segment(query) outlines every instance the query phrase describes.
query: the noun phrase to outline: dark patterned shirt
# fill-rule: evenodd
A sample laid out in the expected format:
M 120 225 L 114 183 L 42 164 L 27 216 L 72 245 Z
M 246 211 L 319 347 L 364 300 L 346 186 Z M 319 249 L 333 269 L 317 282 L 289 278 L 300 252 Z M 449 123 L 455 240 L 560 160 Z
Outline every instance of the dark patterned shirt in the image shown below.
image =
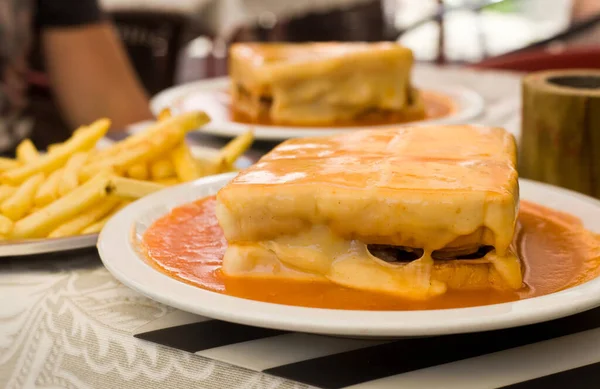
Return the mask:
M 0 0 L 0 154 L 12 148 L 22 139 L 29 135 L 33 123 L 30 118 L 24 117 L 23 113 L 26 106 L 29 52 L 32 46 L 34 37 L 34 31 L 55 27 L 66 27 L 84 25 L 98 21 L 101 16 L 96 0 Z

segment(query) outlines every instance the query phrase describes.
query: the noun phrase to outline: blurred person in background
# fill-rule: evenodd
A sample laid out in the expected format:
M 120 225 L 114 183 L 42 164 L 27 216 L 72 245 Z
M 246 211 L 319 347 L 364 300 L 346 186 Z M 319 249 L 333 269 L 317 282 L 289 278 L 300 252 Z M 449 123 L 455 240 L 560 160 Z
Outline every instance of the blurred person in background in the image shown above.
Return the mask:
M 597 0 L 573 0 L 573 7 L 572 18 L 575 20 L 580 20 L 600 13 L 600 2 Z
M 122 128 L 131 123 L 152 118 L 147 97 L 130 64 L 119 39 L 110 22 L 105 19 L 95 0 L 0 0 L 0 153 L 8 153 L 21 139 L 30 136 L 33 121 L 25 115 L 28 85 L 30 80 L 29 64 L 30 52 L 35 43 L 39 46 L 52 91 L 65 118 L 72 128 L 89 123 L 100 117 L 109 117 L 113 122 L 112 128 Z

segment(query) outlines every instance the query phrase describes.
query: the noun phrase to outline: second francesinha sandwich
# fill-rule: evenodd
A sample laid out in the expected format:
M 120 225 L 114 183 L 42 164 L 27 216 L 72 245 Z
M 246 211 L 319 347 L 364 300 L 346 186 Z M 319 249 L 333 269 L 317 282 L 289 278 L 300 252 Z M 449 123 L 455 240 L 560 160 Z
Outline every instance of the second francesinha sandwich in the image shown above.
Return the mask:
M 232 107 L 234 112 L 253 121 L 287 125 L 338 125 L 362 123 L 386 123 L 421 119 L 425 117 L 425 109 L 419 92 L 411 85 L 411 73 L 413 58 L 411 50 L 398 44 L 389 42 L 369 43 L 326 42 L 322 43 L 237 43 L 231 47 L 229 59 L 229 70 L 232 83 Z
M 521 263 L 511 250 L 518 207 L 518 176 L 515 168 L 516 152 L 514 138 L 503 129 L 469 126 L 437 126 L 361 131 L 330 137 L 295 139 L 283 143 L 261 159 L 257 164 L 242 172 L 217 194 L 217 215 L 228 243 L 222 270 L 229 276 L 308 280 L 326 280 L 346 287 L 391 294 L 406 298 L 424 299 L 445 293 L 449 289 L 469 290 L 490 288 L 512 290 L 522 286 Z

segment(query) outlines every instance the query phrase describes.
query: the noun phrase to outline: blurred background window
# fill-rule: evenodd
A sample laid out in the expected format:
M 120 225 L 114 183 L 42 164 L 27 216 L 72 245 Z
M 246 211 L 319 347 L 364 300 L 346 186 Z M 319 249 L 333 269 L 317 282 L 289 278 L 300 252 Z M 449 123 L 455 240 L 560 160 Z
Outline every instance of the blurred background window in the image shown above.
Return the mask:
M 396 40 L 413 49 L 417 60 L 460 64 L 473 63 L 519 50 L 552 43 L 555 50 L 565 44 L 598 43 L 598 18 L 600 14 L 600 2 L 596 0 L 273 0 L 189 0 L 174 2 L 167 0 L 100 0 L 113 17 L 147 88 L 152 94 L 173 84 L 226 74 L 226 47 L 232 41 L 309 41 Z
M 100 5 L 115 25 L 129 57 L 146 90 L 152 95 L 173 85 L 227 74 L 227 46 L 234 41 L 398 41 L 412 49 L 418 61 L 524 71 L 556 67 L 600 67 L 598 44 L 600 40 L 600 1 L 594 0 L 280 0 L 99 0 Z M 40 126 L 66 128 L 53 101 L 50 86 L 43 82 L 44 64 L 39 62 L 37 79 L 42 80 L 33 90 L 33 110 Z M 49 133 L 45 129 L 37 132 Z
M 446 60 L 454 62 L 475 62 L 490 56 L 501 55 L 527 46 L 541 40 L 546 39 L 567 29 L 570 23 L 572 0 L 509 0 L 498 2 L 485 2 L 469 0 L 447 0 L 442 3 L 448 10 L 443 17 L 443 27 L 445 35 L 443 53 Z M 437 0 L 395 0 L 394 25 L 398 30 L 410 29 L 398 39 L 403 44 L 411 48 L 419 60 L 432 61 L 437 59 L 440 24 L 432 20 L 412 28 L 411 25 L 425 19 L 431 19 L 438 11 L 440 4 Z M 491 5 L 483 7 L 480 6 L 487 3 Z

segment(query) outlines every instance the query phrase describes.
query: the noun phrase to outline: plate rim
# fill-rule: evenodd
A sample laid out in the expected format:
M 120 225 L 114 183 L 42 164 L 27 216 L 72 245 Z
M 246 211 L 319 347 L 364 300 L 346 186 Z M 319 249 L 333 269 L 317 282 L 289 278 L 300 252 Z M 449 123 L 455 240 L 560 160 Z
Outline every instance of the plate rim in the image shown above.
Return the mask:
M 445 117 L 406 123 L 372 126 L 330 127 L 304 127 L 244 124 L 230 121 L 222 122 L 212 122 L 202 127 L 202 133 L 223 137 L 235 137 L 247 131 L 249 127 L 253 127 L 255 139 L 273 141 L 301 137 L 334 135 L 358 130 L 394 128 L 410 125 L 415 126 L 449 124 L 460 124 L 478 116 L 485 110 L 485 102 L 482 96 L 472 89 L 448 81 L 448 84 L 440 83 L 425 85 L 425 89 L 429 89 L 449 95 L 460 100 L 463 106 L 459 108 L 457 112 Z M 169 102 L 199 88 L 207 90 L 221 89 L 229 84 L 229 76 L 204 79 L 170 87 L 154 95 L 150 101 L 150 109 L 156 116 L 165 107 L 170 106 Z M 423 87 L 422 84 L 428 84 L 425 80 L 415 81 L 416 87 Z
M 165 189 L 134 202 L 123 209 L 110 220 L 100 234 L 97 246 L 102 261 L 109 272 L 125 285 L 154 300 L 185 311 L 215 319 L 247 325 L 291 331 L 343 336 L 380 337 L 430 336 L 492 330 L 531 324 L 567 316 L 600 306 L 600 277 L 572 288 L 546 295 L 518 301 L 477 307 L 416 311 L 378 311 L 342 310 L 301 307 L 262 302 L 235 297 L 208 291 L 174 279 L 158 271 L 140 257 L 130 239 L 135 219 L 158 202 L 162 204 L 175 191 L 189 191 L 194 187 L 199 191 L 204 187 L 223 185 L 237 173 L 226 173 Z M 536 190 L 552 191 L 555 195 L 575 199 L 586 206 L 600 209 L 600 201 L 576 192 L 546 184 L 520 178 L 521 186 L 529 186 Z M 181 300 L 182 296 L 194 296 L 194 299 Z M 184 201 L 169 206 L 181 205 Z
M 7 241 L 0 243 L 0 258 L 9 257 L 16 257 L 64 252 L 69 251 L 86 248 L 91 248 L 96 245 L 99 235 L 98 233 L 93 233 L 60 238 L 50 238 L 32 239 L 13 241 Z

